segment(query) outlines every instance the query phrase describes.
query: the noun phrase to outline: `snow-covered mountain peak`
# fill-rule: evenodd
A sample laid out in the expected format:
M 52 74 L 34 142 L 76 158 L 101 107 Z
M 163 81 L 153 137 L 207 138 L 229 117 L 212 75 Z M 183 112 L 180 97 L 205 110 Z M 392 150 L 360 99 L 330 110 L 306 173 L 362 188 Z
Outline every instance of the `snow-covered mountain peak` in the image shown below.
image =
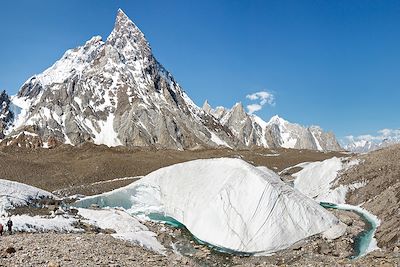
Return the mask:
M 319 131 L 323 131 L 323 130 L 320 126 L 316 125 L 311 125 L 309 128 L 312 130 Z
M 142 32 L 134 23 L 124 12 L 122 9 L 118 9 L 116 18 L 113 32 L 116 33 L 120 33 L 124 32 L 127 33 L 129 32 L 138 34 L 144 37 L 144 35 Z
M 27 81 L 12 100 L 21 110 L 6 134 L 12 139 L 28 127 L 45 143 L 55 140 L 59 143 L 74 144 L 89 142 L 111 146 L 125 145 L 130 146 L 152 146 L 179 149 L 217 145 L 233 146 L 236 141 L 218 122 L 209 117 L 203 117 L 204 114 L 185 93 L 169 72 L 156 60 L 144 35 L 122 10 L 118 10 L 114 28 L 105 42 L 98 36 L 93 37 L 82 46 L 69 50 L 52 66 L 40 74 L 34 76 Z
M 347 141 L 343 141 L 345 149 L 352 152 L 359 153 L 364 153 L 380 149 L 392 145 L 400 143 L 400 129 L 391 130 L 387 130 L 387 133 L 385 129 L 378 132 L 381 134 L 377 136 L 368 135 L 364 135 L 356 137 L 349 136 Z
M 90 46 L 98 44 L 103 44 L 102 37 L 98 35 L 96 36 L 94 36 L 85 43 L 84 48 L 84 49 L 88 49 Z
M 83 72 L 87 69 L 97 54 L 99 49 L 103 46 L 104 42 L 102 40 L 101 36 L 95 36 L 89 40 L 82 46 L 72 49 L 67 50 L 62 57 L 53 65 L 40 74 L 34 76 L 27 80 L 18 93 L 18 97 L 25 97 L 29 96 L 31 97 L 39 95 L 44 87 L 54 84 L 61 84 L 74 75 L 81 76 Z
M 289 122 L 285 120 L 277 115 L 275 115 L 266 123 L 270 125 L 273 124 L 283 125 Z
M 237 102 L 231 109 L 227 115 L 228 117 L 232 117 L 232 116 L 237 120 L 243 121 L 244 120 L 249 116 L 246 112 L 241 102 Z
M 246 114 L 245 110 L 242 103 L 241 102 L 237 102 L 232 108 L 232 110 L 236 110 L 236 111 L 241 113 Z
M 212 109 L 209 103 L 208 104 L 208 100 L 205 100 L 204 105 L 203 103 L 202 109 L 207 113 L 211 113 Z

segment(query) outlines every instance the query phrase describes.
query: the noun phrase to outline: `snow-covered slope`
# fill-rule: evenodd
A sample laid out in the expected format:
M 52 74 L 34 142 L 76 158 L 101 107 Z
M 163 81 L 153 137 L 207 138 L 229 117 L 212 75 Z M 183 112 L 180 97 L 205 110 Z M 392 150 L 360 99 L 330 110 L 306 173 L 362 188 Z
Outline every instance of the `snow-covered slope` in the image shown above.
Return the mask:
M 79 214 L 87 220 L 90 224 L 94 225 L 103 229 L 113 229 L 116 233 L 112 234 L 113 237 L 127 241 L 144 247 L 162 254 L 165 253 L 165 249 L 162 244 L 157 241 L 155 233 L 150 231 L 146 226 L 140 223 L 138 219 L 130 215 L 123 211 L 114 209 L 95 210 L 79 208 Z
M 29 204 L 31 201 L 43 198 L 55 198 L 55 196 L 48 192 L 41 189 L 24 184 L 12 181 L 0 179 L 0 215 L 5 214 L 5 210 L 11 209 L 15 207 Z
M 6 226 L 8 212 L 6 211 L 16 207 L 30 204 L 36 200 L 47 198 L 58 199 L 52 194 L 44 190 L 31 186 L 25 184 L 7 180 L 0 179 L 0 223 Z M 69 232 L 78 232 L 82 230 L 74 227 L 77 220 L 73 218 L 60 216 L 52 217 L 52 218 L 36 216 L 30 216 L 25 214 L 23 215 L 14 215 L 10 217 L 13 222 L 13 227 L 14 231 L 33 232 L 44 232 L 48 231 Z
M 339 173 L 358 164 L 359 160 L 353 160 L 349 161 L 345 158 L 341 158 L 333 157 L 333 158 L 322 161 L 313 162 L 302 165 L 303 170 L 291 175 L 295 177 L 294 184 L 294 188 L 302 193 L 318 202 L 327 202 L 339 204 L 345 203 L 345 198 L 348 191 L 356 189 L 365 185 L 362 183 L 353 184 L 348 186 L 340 185 L 338 178 L 339 178 Z
M 363 181 L 347 185 L 340 184 L 340 172 L 344 171 L 360 163 L 358 159 L 350 160 L 347 158 L 338 158 L 334 157 L 321 162 L 306 163 L 302 165 L 302 170 L 294 174 L 295 179 L 294 184 L 294 188 L 302 193 L 318 202 L 326 202 L 338 209 L 353 211 L 355 211 L 371 224 L 372 229 L 369 229 L 360 236 L 357 244 L 359 253 L 357 257 L 362 256 L 374 250 L 378 249 L 376 240 L 374 237 L 377 228 L 380 224 L 379 218 L 362 207 L 363 204 L 356 206 L 345 204 L 346 200 L 346 194 L 349 192 L 365 186 L 365 182 Z
M 77 220 L 73 218 L 60 216 L 50 217 L 31 216 L 23 214 L 24 215 L 14 215 L 10 217 L 13 223 L 13 231 L 34 233 L 37 232 L 47 232 L 51 231 L 60 232 L 82 232 L 82 229 L 76 228 Z M 6 225 L 8 218 L 4 216 L 5 217 L 0 217 L 0 224 Z
M 201 240 L 218 247 L 235 251 L 249 253 L 268 253 L 283 249 L 304 238 L 329 230 L 335 229 L 334 234 L 344 230 L 342 225 L 332 214 L 328 212 L 311 199 L 299 193 L 283 183 L 275 173 L 265 168 L 257 168 L 239 159 L 220 158 L 220 159 L 197 160 L 174 165 L 160 169 L 150 174 L 126 187 L 104 194 L 83 199 L 77 205 L 84 207 L 96 202 L 101 206 L 123 207 L 133 214 L 158 214 L 171 217 L 185 225 L 191 233 Z
M 138 219 L 131 216 L 122 211 L 114 210 L 95 210 L 79 209 L 79 213 L 88 223 L 104 229 L 112 229 L 117 232 L 113 234 L 113 237 L 125 240 L 129 242 L 137 244 L 160 253 L 164 253 L 164 247 L 156 240 L 156 234 L 152 232 L 144 225 L 140 223 Z M 21 183 L 0 179 L 0 223 L 5 225 L 8 218 L 7 210 L 20 206 L 27 205 L 38 199 L 47 198 L 57 199 L 53 194 L 38 188 Z M 83 230 L 76 227 L 77 219 L 70 216 L 55 216 L 51 217 L 31 216 L 25 215 L 14 215 L 10 217 L 13 222 L 14 231 L 31 232 L 45 232 L 49 231 L 66 232 L 82 232 Z

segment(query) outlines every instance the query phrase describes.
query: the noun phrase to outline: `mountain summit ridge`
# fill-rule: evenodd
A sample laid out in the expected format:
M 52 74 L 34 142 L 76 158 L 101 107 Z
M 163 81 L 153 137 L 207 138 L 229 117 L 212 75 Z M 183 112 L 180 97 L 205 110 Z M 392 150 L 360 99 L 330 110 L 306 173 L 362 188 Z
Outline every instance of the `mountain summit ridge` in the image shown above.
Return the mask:
M 238 103 L 232 110 L 218 108 L 214 111 L 208 103 L 203 110 L 193 102 L 174 78 L 156 59 L 144 34 L 122 10 L 118 10 L 113 30 L 104 42 L 101 36 L 94 36 L 83 45 L 66 51 L 62 57 L 46 70 L 28 79 L 21 87 L 16 96 L 11 97 L 13 104 L 21 108 L 20 112 L 13 114 L 15 118 L 4 127 L 5 139 L 9 139 L 29 129 L 40 142 L 34 142 L 39 146 L 49 146 L 49 142 L 63 143 L 75 145 L 86 142 L 111 146 L 151 146 L 159 148 L 182 149 L 190 149 L 221 146 L 233 148 L 245 148 L 254 146 L 269 147 L 280 147 L 281 143 L 273 138 L 274 131 L 266 128 L 268 124 L 258 117 L 246 113 L 243 106 Z M 292 148 L 304 148 L 324 150 L 339 150 L 339 147 L 298 146 Z

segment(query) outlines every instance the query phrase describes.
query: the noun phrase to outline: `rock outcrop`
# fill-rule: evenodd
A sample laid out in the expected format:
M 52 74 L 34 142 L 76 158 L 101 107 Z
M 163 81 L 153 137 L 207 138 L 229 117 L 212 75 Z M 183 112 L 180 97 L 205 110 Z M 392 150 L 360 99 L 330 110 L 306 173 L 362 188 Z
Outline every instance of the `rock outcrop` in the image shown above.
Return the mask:
M 5 135 L 5 132 L 12 122 L 14 118 L 14 114 L 10 108 L 11 104 L 10 98 L 8 94 L 4 91 L 3 90 L 0 94 L 0 139 L 3 139 Z

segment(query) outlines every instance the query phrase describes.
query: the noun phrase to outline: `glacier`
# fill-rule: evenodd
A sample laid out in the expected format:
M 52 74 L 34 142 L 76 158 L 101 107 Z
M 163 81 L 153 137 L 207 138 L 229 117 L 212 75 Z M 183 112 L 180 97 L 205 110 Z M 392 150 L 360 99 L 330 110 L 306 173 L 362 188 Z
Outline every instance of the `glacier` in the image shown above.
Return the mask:
M 264 255 L 286 248 L 300 240 L 324 232 L 328 238 L 335 238 L 344 232 L 345 227 L 337 218 L 314 201 L 295 190 L 281 181 L 279 176 L 267 168 L 257 168 L 240 159 L 228 158 L 195 160 L 170 166 L 154 171 L 143 178 L 125 187 L 99 195 L 88 197 L 77 202 L 76 206 L 84 208 L 96 203 L 102 207 L 117 207 L 125 209 L 129 214 L 147 216 L 158 214 L 172 218 L 181 223 L 198 239 L 213 246 L 235 252 Z

